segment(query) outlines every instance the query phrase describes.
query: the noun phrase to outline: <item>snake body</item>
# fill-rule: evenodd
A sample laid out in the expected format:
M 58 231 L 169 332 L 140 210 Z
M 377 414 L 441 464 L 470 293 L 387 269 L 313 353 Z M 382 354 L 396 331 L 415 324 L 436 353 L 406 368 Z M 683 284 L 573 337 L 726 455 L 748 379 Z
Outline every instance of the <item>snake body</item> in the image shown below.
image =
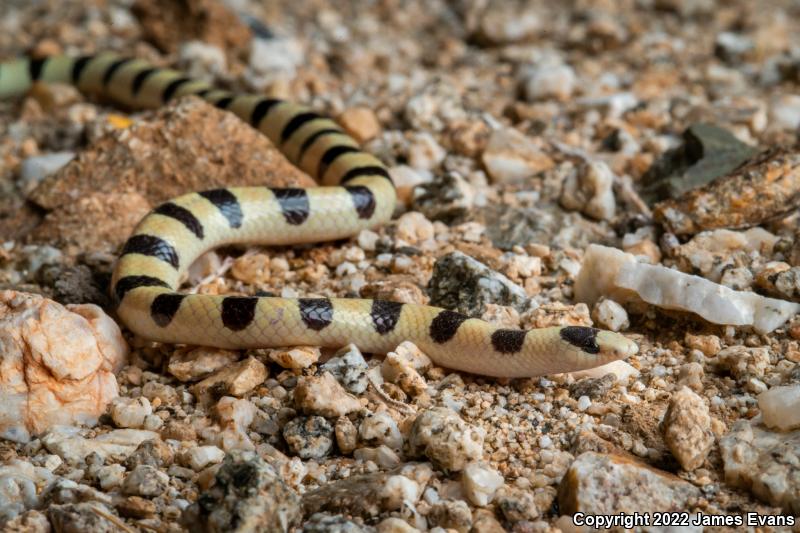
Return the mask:
M 56 56 L 40 59 L 23 58 L 0 64 L 0 98 L 23 95 L 36 82 L 72 83 L 84 93 L 99 94 L 132 108 L 156 108 L 175 98 L 192 94 L 231 112 L 267 136 L 291 162 L 323 184 L 315 188 L 232 187 L 186 194 L 157 207 L 140 222 L 123 248 L 112 277 L 112 291 L 118 301 L 117 316 L 135 333 L 149 340 L 236 349 L 304 345 L 338 347 L 351 343 L 368 352 L 385 353 L 407 339 L 413 342 L 441 366 L 487 376 L 522 377 L 586 369 L 636 354 L 637 345 L 620 334 L 581 326 L 552 327 L 526 331 L 494 327 L 485 321 L 435 307 L 379 300 L 324 298 L 289 298 L 185 294 L 177 291 L 186 268 L 201 254 L 212 248 L 235 243 L 281 245 L 341 239 L 389 221 L 397 199 L 388 171 L 377 158 L 360 150 L 358 144 L 336 123 L 303 106 L 263 96 L 237 94 L 185 76 L 179 72 L 109 53 L 80 57 Z

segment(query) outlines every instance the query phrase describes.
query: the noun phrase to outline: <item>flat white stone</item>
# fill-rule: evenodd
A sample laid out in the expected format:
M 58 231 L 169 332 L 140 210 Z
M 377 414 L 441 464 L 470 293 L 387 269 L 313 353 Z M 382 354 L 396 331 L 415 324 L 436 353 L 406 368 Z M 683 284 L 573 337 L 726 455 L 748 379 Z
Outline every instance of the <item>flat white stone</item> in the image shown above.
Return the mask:
M 131 429 L 122 429 L 114 430 L 91 439 L 79 436 L 76 428 L 65 426 L 56 426 L 42 438 L 42 442 L 48 451 L 57 455 L 69 463 L 79 462 L 92 453 L 96 453 L 104 459 L 112 455 L 126 457 L 135 451 L 138 446 L 144 441 L 159 438 L 158 434 L 151 431 Z
M 733 290 L 698 276 L 688 274 L 662 266 L 638 263 L 634 256 L 613 248 L 591 244 L 587 249 L 575 286 L 576 299 L 591 305 L 602 296 L 607 296 L 618 302 L 643 302 L 667 309 L 692 312 L 712 323 L 739 326 L 752 326 L 757 333 L 768 333 L 779 327 L 800 310 L 800 304 L 761 296 L 755 293 Z
M 627 381 L 629 376 L 638 377 L 640 373 L 635 367 L 623 360 L 618 360 L 607 364 L 593 368 L 570 373 L 576 380 L 584 378 L 600 378 L 608 374 L 616 375 L 617 381 Z

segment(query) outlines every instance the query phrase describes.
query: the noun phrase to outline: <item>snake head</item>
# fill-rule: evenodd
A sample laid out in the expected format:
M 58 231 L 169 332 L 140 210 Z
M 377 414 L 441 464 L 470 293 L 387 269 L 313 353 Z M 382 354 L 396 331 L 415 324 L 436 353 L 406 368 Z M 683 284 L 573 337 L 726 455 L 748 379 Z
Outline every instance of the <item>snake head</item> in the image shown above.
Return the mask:
M 562 339 L 579 349 L 583 352 L 593 356 L 595 365 L 601 365 L 615 360 L 626 359 L 638 352 L 638 345 L 621 334 L 589 327 L 577 326 L 567 326 L 560 329 L 559 333 Z
M 597 332 L 596 341 L 599 348 L 598 356 L 610 362 L 614 360 L 625 359 L 638 353 L 639 347 L 635 342 L 620 334 L 609 331 L 601 330 Z

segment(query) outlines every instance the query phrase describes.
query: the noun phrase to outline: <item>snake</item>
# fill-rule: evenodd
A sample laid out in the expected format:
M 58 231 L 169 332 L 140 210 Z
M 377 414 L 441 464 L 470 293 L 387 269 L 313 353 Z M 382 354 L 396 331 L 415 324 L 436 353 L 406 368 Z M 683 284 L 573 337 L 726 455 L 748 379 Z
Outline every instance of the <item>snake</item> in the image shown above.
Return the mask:
M 345 239 L 390 222 L 398 197 L 388 169 L 377 157 L 360 149 L 359 143 L 335 121 L 303 105 L 263 95 L 233 92 L 140 59 L 107 52 L 81 56 L 21 57 L 0 63 L 0 98 L 23 97 L 37 82 L 70 84 L 86 95 L 98 96 L 131 109 L 155 109 L 175 99 L 192 95 L 234 115 L 265 135 L 292 164 L 317 180 L 317 188 L 227 187 L 185 194 L 155 207 L 138 223 L 115 263 L 110 289 L 116 304 L 116 314 L 130 331 L 150 341 L 239 350 L 305 345 L 338 348 L 351 344 L 368 353 L 387 354 L 404 341 L 411 341 L 437 365 L 459 371 L 497 378 L 530 377 L 588 369 L 637 354 L 638 344 L 619 333 L 580 325 L 557 326 L 525 330 L 504 328 L 458 312 L 432 306 L 376 299 L 344 298 L 285 298 L 269 296 L 197 294 L 179 290 L 186 270 L 200 254 L 224 245 L 291 245 Z

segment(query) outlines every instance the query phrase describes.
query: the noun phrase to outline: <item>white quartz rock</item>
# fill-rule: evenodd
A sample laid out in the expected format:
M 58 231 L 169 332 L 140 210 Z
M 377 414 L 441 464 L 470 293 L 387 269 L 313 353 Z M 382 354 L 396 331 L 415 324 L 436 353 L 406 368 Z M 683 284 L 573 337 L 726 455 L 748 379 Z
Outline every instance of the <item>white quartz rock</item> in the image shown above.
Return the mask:
M 150 401 L 145 397 L 133 398 L 121 397 L 117 397 L 111 403 L 110 412 L 111 416 L 117 427 L 124 428 L 141 428 L 144 424 L 145 418 L 153 413 Z
M 386 509 L 396 510 L 400 508 L 404 502 L 415 502 L 419 497 L 422 491 L 421 487 L 417 482 L 402 475 L 393 475 L 388 478 L 380 491 L 378 498 Z
M 462 481 L 461 486 L 468 500 L 475 505 L 480 506 L 486 506 L 492 501 L 498 489 L 502 487 L 504 483 L 504 477 L 496 470 L 487 465 L 480 462 L 474 462 L 467 465 L 462 474 Z
M 770 428 L 785 431 L 800 428 L 800 385 L 784 386 L 774 387 L 762 393 L 758 397 L 758 403 L 761 410 L 764 424 Z
M 666 309 L 693 312 L 711 323 L 740 326 L 751 326 L 759 333 L 768 333 L 785 323 L 791 316 L 800 311 L 800 304 L 761 296 L 750 292 L 736 291 L 700 277 L 683 273 L 663 266 L 638 263 L 634 256 L 613 248 L 591 244 L 586 251 L 581 269 L 576 280 L 575 293 L 577 300 L 591 305 L 604 295 L 618 302 L 644 302 Z
M 210 445 L 206 446 L 198 446 L 193 448 L 187 452 L 187 463 L 194 471 L 199 471 L 211 464 L 221 463 L 225 456 L 225 452 L 216 446 Z
M 619 304 L 613 300 L 602 298 L 594 305 L 592 316 L 593 320 L 606 329 L 617 332 L 625 329 L 630 325 L 628 315 L 625 309 Z

